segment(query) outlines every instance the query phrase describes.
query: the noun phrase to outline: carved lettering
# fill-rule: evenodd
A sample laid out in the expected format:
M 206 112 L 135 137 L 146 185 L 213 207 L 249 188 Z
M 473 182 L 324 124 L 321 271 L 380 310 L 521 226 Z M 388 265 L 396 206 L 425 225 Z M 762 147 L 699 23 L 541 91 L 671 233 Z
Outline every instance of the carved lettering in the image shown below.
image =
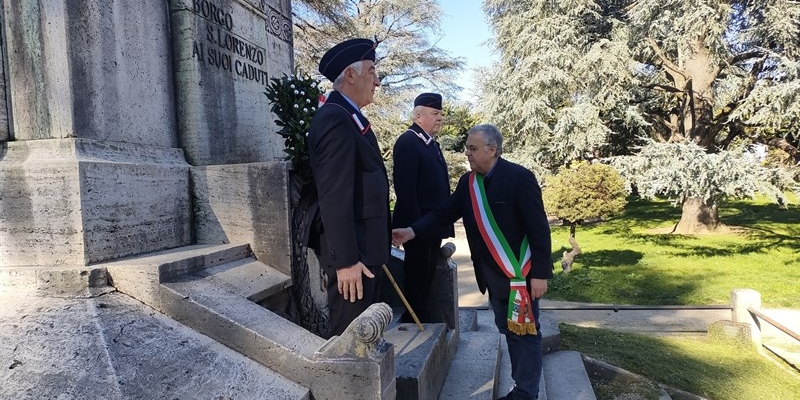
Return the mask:
M 259 65 L 263 65 L 265 58 L 265 54 L 264 50 L 258 47 L 240 39 L 234 35 L 221 29 L 208 26 L 209 35 L 208 36 L 209 40 L 221 48 L 234 52 L 250 61 Z M 215 34 L 211 33 L 216 30 Z
M 193 41 L 193 49 L 192 58 L 196 58 L 201 62 L 203 62 L 203 44 L 196 41 Z
M 233 18 L 231 14 L 220 8 L 208 0 L 193 0 L 193 11 L 204 18 L 224 27 L 229 31 L 233 29 Z
M 208 0 L 192 0 L 193 10 L 196 15 L 211 22 L 206 25 L 205 38 L 208 46 L 204 47 L 203 42 L 194 41 L 192 57 L 198 59 L 199 62 L 214 66 L 219 70 L 229 72 L 232 76 L 251 81 L 268 86 L 268 73 L 262 68 L 265 64 L 266 58 L 266 50 L 241 38 L 231 31 L 234 25 L 233 16 Z
M 244 78 L 251 80 L 266 86 L 268 82 L 268 75 L 266 71 L 257 68 L 250 64 L 243 62 L 237 59 L 234 64 L 236 73 Z

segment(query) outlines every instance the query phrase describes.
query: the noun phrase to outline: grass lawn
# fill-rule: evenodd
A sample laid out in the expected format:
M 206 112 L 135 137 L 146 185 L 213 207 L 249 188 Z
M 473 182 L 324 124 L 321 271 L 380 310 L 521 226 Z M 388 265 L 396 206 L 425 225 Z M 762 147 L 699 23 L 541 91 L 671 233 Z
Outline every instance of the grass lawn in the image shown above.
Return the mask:
M 560 268 L 561 253 L 568 248 L 569 227 L 557 227 L 552 230 L 556 271 L 554 279 L 550 280 L 547 297 L 551 299 L 597 303 L 649 305 L 701 305 L 728 304 L 731 289 L 748 288 L 760 291 L 764 308 L 800 308 L 800 210 L 795 203 L 784 209 L 763 199 L 724 203 L 720 209 L 721 220 L 730 228 L 730 232 L 699 235 L 674 235 L 668 233 L 680 218 L 680 209 L 665 201 L 636 200 L 629 203 L 623 215 L 605 222 L 577 228 L 576 237 L 583 253 L 577 257 L 572 271 L 566 275 Z M 562 347 L 580 352 L 664 384 L 715 400 L 800 399 L 800 380 L 797 373 L 746 346 L 696 337 L 653 337 L 561 324 Z M 624 398 L 639 388 L 602 387 L 602 382 L 594 381 L 599 400 Z M 642 398 L 658 398 L 652 393 Z
M 758 354 L 754 348 L 702 338 L 664 338 L 614 332 L 602 329 L 584 328 L 560 324 L 561 344 L 564 349 L 576 350 L 591 357 L 602 360 L 655 381 L 714 400 L 754 400 L 758 399 L 791 400 L 800 399 L 800 377 L 766 357 Z M 606 396 L 598 393 L 598 400 L 613 398 L 613 393 Z M 617 388 L 617 392 L 626 390 Z
M 569 274 L 562 273 L 560 266 L 563 251 L 568 249 L 569 227 L 553 227 L 552 232 L 556 274 L 550 282 L 547 295 L 549 299 L 585 302 L 648 305 L 708 305 L 728 303 L 731 289 L 750 288 L 761 292 L 763 308 L 800 308 L 800 291 L 796 288 L 800 280 L 800 206 L 794 203 L 784 208 L 764 200 L 726 202 L 720 208 L 721 221 L 731 228 L 730 232 L 698 235 L 677 235 L 666 233 L 680 220 L 680 209 L 665 201 L 637 200 L 629 202 L 623 215 L 601 223 L 577 227 L 576 237 L 583 253 L 577 257 Z

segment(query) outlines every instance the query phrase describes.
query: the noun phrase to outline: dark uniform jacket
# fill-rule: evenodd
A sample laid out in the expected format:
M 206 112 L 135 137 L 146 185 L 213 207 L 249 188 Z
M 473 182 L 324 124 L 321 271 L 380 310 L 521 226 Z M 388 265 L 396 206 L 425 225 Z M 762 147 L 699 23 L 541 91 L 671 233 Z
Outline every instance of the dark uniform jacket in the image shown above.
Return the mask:
M 517 256 L 524 236 L 527 235 L 530 244 L 532 266 L 526 278 L 550 279 L 553 275 L 550 228 L 543 205 L 540 187 L 533 173 L 523 167 L 500 158 L 484 183 L 489 205 L 498 226 Z M 452 223 L 462 217 L 466 233 L 478 285 L 483 294 L 488 286 L 491 297 L 502 299 L 507 299 L 509 295 L 509 279 L 501 270 L 491 255 L 479 231 L 472 207 L 469 183 L 469 172 L 461 177 L 455 190 L 448 200 L 444 207 L 430 213 L 411 226 L 417 235 L 427 236 L 438 226 Z
M 378 143 L 367 119 L 339 93 L 334 91 L 315 115 L 307 139 L 310 154 L 312 170 L 319 198 L 319 210 L 322 222 L 318 252 L 322 265 L 339 268 L 353 265 L 359 261 L 368 266 L 378 266 L 388 262 L 391 242 L 390 221 L 388 198 L 388 179 Z
M 410 226 L 428 212 L 443 206 L 450 194 L 449 176 L 446 163 L 437 142 L 421 128 L 417 124 L 413 124 L 402 134 L 397 138 L 393 151 L 393 182 L 397 199 L 395 204 L 391 227 L 397 228 Z M 454 236 L 453 225 L 441 227 L 432 235 L 430 239 L 440 239 Z

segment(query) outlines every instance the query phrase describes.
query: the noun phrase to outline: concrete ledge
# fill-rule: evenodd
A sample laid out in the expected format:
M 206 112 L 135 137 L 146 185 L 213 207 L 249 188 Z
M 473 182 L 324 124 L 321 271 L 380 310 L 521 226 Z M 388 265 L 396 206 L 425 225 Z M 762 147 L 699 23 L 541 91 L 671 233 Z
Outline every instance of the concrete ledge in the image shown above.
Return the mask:
M 543 357 L 543 374 L 545 378 L 547 390 L 547 398 L 552 399 L 591 400 L 596 400 L 591 384 L 580 353 L 573 351 L 559 351 L 554 353 L 548 354 Z
M 107 273 L 106 268 L 90 266 L 76 266 L 72 267 L 60 266 L 49 267 L 33 266 L 29 267 L 0 267 L 0 292 L 18 289 L 33 290 L 39 295 L 45 295 L 54 297 L 83 298 L 95 297 L 115 290 L 108 285 Z
M 754 345 L 751 339 L 753 335 L 751 331 L 752 327 L 750 323 L 734 322 L 726 320 L 721 320 L 712 323 L 708 326 L 707 337 L 713 340 L 728 342 L 743 346 L 753 347 Z

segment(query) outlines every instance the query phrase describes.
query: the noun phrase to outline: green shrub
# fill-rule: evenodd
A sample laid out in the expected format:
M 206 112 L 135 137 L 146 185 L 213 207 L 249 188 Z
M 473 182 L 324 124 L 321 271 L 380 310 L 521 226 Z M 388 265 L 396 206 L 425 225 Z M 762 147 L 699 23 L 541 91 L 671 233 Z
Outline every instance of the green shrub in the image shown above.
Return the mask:
M 548 214 L 564 220 L 566 224 L 572 225 L 594 220 L 608 218 L 622 213 L 626 202 L 626 192 L 623 179 L 615 169 L 607 165 L 598 163 L 576 162 L 567 167 L 562 167 L 557 174 L 549 177 L 543 190 L 543 198 Z

